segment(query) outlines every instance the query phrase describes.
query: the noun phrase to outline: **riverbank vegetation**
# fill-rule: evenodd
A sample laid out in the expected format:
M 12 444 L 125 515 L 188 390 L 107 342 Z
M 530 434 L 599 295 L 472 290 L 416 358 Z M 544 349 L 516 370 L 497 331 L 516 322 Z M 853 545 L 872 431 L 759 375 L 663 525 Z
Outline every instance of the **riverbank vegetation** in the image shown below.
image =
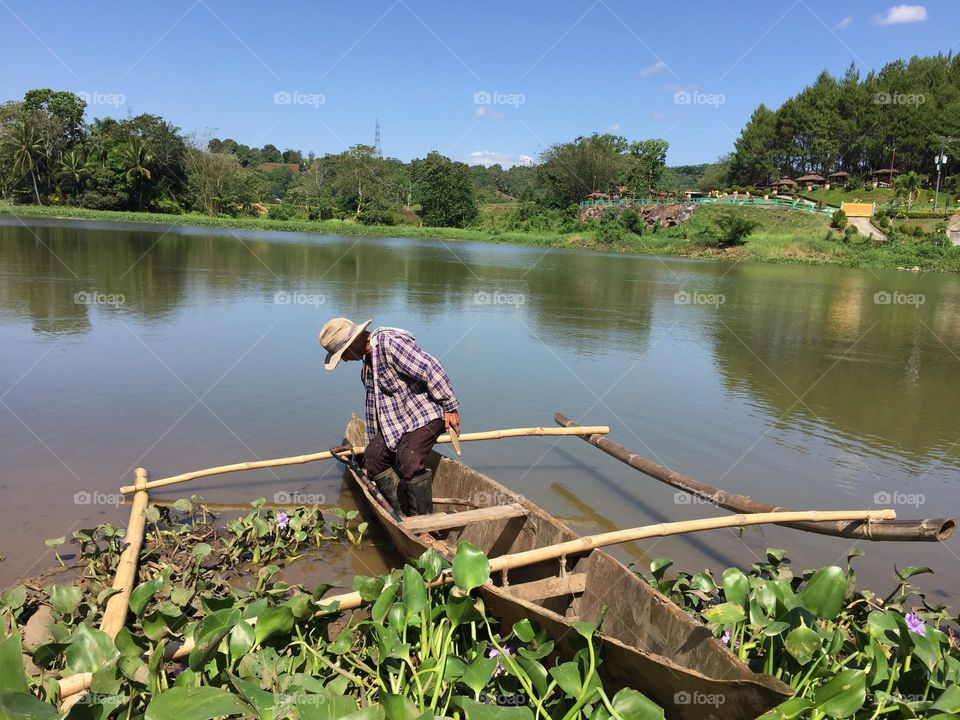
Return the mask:
M 225 716 L 338 720 L 410 720 L 449 717 L 467 720 L 643 720 L 663 717 L 663 711 L 636 687 L 609 693 L 599 676 L 603 664 L 602 617 L 576 622 L 574 656 L 558 658 L 553 639 L 526 619 L 505 627 L 485 608 L 475 590 L 490 577 L 487 559 L 469 544 L 461 543 L 451 564 L 433 550 L 383 577 L 356 577 L 352 584 L 364 601 L 360 610 L 348 611 L 327 600 L 331 585 L 306 588 L 283 581 L 283 570 L 330 543 L 362 543 L 364 528 L 355 512 L 320 511 L 315 507 L 267 508 L 260 498 L 244 516 L 217 519 L 197 497 L 147 509 L 147 535 L 127 622 L 114 642 L 98 628 L 123 543 L 122 531 L 107 524 L 74 532 L 70 542 L 78 548 L 70 564 L 0 593 L 0 712 L 4 717 L 34 719 L 71 718 L 143 717 L 147 720 L 202 720 Z M 857 589 L 852 550 L 846 568 L 830 567 L 795 575 L 783 550 L 768 549 L 766 559 L 745 571 L 733 568 L 721 574 L 673 572 L 671 562 L 658 558 L 641 577 L 690 613 L 755 671 L 772 674 L 796 688 L 797 694 L 765 718 L 944 717 L 960 711 L 960 656 L 954 619 L 946 607 L 931 605 L 910 579 L 930 570 L 911 566 L 898 571 L 896 588 L 886 597 Z M 59 679 L 92 672 L 88 693 L 62 704 Z M 67 557 L 66 536 L 47 543 Z M 433 582 L 451 572 L 453 585 Z M 192 650 L 177 652 L 191 638 Z

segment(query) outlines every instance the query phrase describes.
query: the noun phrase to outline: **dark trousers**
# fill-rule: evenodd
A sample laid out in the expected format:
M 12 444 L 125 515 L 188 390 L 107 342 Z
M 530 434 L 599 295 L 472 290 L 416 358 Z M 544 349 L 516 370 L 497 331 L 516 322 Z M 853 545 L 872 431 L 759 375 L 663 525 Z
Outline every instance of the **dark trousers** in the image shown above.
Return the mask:
M 405 482 L 422 473 L 426 470 L 424 462 L 437 439 L 444 432 L 445 424 L 443 419 L 435 419 L 423 426 L 402 435 L 399 440 L 395 452 L 386 446 L 383 436 L 380 432 L 368 443 L 364 455 L 365 468 L 369 478 L 373 478 L 393 466 L 401 481 Z

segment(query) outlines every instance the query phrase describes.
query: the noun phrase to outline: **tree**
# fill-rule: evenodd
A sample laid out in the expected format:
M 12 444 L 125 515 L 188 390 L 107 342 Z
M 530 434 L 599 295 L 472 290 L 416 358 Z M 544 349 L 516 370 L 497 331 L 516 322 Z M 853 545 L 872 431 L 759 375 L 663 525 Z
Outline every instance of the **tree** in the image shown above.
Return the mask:
M 266 144 L 260 151 L 260 163 L 278 163 L 283 162 L 283 158 L 278 148 L 271 144 Z
M 37 166 L 44 153 L 44 144 L 42 139 L 33 124 L 26 120 L 17 120 L 3 140 L 4 149 L 12 156 L 12 169 L 15 174 L 21 177 L 29 175 L 32 181 L 35 196 L 38 204 L 42 204 L 37 182 Z
M 190 149 L 187 154 L 188 182 L 196 197 L 197 205 L 207 214 L 213 216 L 226 212 L 234 213 L 243 209 L 244 192 L 243 171 L 236 159 L 229 155 L 206 152 L 198 149 Z
M 88 173 L 87 162 L 79 150 L 70 150 L 61 158 L 56 175 L 61 182 L 61 192 L 65 198 L 69 195 L 64 189 L 64 187 L 70 187 L 73 194 L 77 195 L 81 192 L 83 180 L 87 177 Z
M 926 181 L 926 177 L 920 175 L 913 170 L 895 179 L 895 185 L 896 189 L 907 194 L 908 208 L 908 213 L 912 208 L 912 204 L 915 194 L 922 188 Z
M 335 175 L 334 192 L 338 204 L 358 222 L 393 224 L 394 189 L 388 184 L 386 162 L 377 155 L 374 147 L 367 145 L 357 145 L 334 157 Z
M 332 218 L 334 203 L 331 188 L 331 182 L 332 172 L 328 163 L 321 160 L 312 160 L 307 166 L 296 178 L 295 182 L 288 192 L 288 197 L 292 203 L 304 209 L 309 218 L 324 219 L 324 214 Z
M 537 181 L 544 194 L 545 203 L 553 207 L 566 207 L 583 199 L 594 190 L 606 191 L 623 176 L 627 166 L 627 160 L 623 154 L 628 145 L 625 138 L 608 134 L 595 134 L 588 137 L 578 137 L 573 142 L 555 144 L 541 154 L 541 161 L 537 168 Z
M 632 161 L 629 167 L 627 181 L 634 193 L 646 195 L 654 188 L 664 171 L 669 143 L 661 138 L 630 142 L 629 151 Z
M 735 149 L 730 162 L 730 178 L 735 184 L 755 186 L 766 185 L 775 180 L 778 173 L 776 158 L 776 114 L 761 104 L 754 112 L 735 143 Z
M 735 212 L 726 212 L 716 218 L 714 227 L 717 243 L 722 247 L 728 247 L 743 244 L 748 236 L 756 229 L 758 223 Z
M 421 204 L 421 221 L 423 225 L 442 227 L 463 227 L 475 221 L 478 213 L 469 167 L 462 163 L 454 162 L 433 150 L 425 158 L 412 161 L 411 173 L 413 182 L 413 200 Z
M 151 167 L 153 159 L 143 142 L 138 137 L 132 137 L 120 149 L 120 156 L 125 170 L 124 175 L 125 179 L 138 189 L 138 210 L 142 210 L 143 204 L 143 194 L 146 183 L 150 181 L 152 177 Z

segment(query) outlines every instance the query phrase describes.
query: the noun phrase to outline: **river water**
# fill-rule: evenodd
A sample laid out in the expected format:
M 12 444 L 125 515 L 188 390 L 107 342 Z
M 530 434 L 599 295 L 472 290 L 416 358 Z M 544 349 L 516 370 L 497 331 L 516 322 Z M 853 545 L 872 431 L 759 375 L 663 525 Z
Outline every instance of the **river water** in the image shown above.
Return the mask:
M 357 365 L 325 373 L 316 334 L 326 318 L 340 315 L 409 329 L 447 368 L 461 403 L 463 431 L 552 424 L 555 410 L 588 424 L 609 424 L 612 439 L 694 478 L 774 504 L 801 509 L 893 507 L 903 519 L 957 514 L 960 483 L 960 278 L 952 275 L 650 258 L 467 243 L 10 219 L 0 222 L 0 529 L 0 587 L 56 563 L 43 540 L 105 521 L 123 525 L 129 512 L 114 495 L 140 465 L 154 477 L 243 460 L 314 452 L 336 444 L 351 413 L 363 409 Z M 464 445 L 464 461 L 518 491 L 584 533 L 722 513 L 637 473 L 578 439 L 531 438 Z M 796 570 L 845 561 L 852 542 L 768 527 L 661 539 L 616 549 L 623 560 L 646 565 L 652 557 L 670 557 L 684 570 L 750 565 L 770 546 L 787 548 Z M 356 502 L 335 463 L 212 478 L 153 494 L 168 501 L 195 493 L 227 506 L 299 493 L 352 508 Z M 855 560 L 860 583 L 881 592 L 893 588 L 893 566 L 929 565 L 936 574 L 918 579 L 937 601 L 957 602 L 960 543 L 859 543 L 866 555 Z M 369 546 L 328 549 L 299 572 L 306 581 L 335 580 L 380 571 L 395 561 L 381 535 L 372 532 Z

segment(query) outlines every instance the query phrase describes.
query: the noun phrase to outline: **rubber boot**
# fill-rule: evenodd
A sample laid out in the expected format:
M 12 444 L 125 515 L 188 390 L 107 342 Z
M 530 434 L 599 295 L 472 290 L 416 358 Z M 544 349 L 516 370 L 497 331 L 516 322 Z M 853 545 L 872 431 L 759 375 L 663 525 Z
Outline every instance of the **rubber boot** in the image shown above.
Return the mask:
M 433 513 L 432 477 L 432 473 L 429 469 L 403 483 L 405 506 L 404 511 L 409 515 L 424 515 Z
M 392 467 L 373 477 L 373 481 L 384 498 L 391 506 L 395 512 L 401 512 L 401 506 L 399 498 L 399 491 L 400 481 L 396 472 Z

